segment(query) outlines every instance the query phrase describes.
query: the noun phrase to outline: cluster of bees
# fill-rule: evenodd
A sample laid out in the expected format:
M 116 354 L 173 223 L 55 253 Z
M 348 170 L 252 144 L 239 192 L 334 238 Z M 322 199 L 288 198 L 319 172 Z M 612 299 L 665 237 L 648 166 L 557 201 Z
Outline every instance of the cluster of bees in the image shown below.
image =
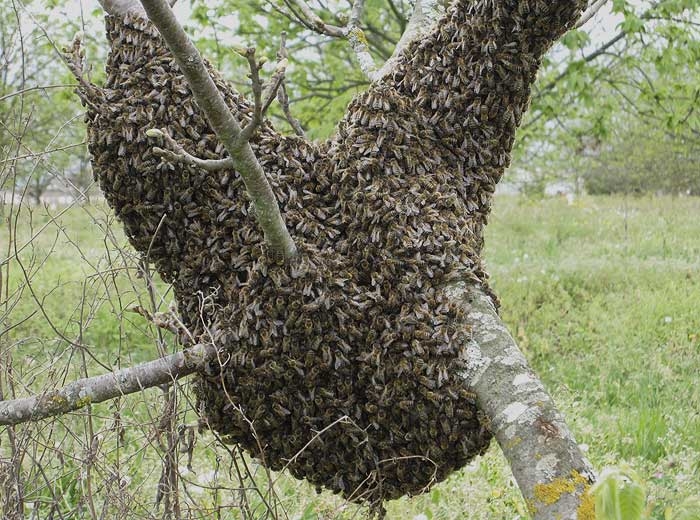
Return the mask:
M 483 232 L 495 186 L 507 165 L 515 131 L 526 105 L 541 54 L 575 17 L 583 2 L 560 1 L 543 6 L 540 0 L 466 2 L 451 9 L 432 34 L 409 47 L 390 76 L 353 100 L 334 137 L 324 144 L 278 134 L 267 121 L 250 142 L 267 175 L 300 255 L 285 266 L 269 259 L 242 181 L 235 171 L 208 172 L 155 157 L 146 130 L 163 128 L 193 156 L 217 160 L 226 154 L 191 97 L 187 84 L 154 28 L 140 18 L 106 19 L 111 47 L 104 88 L 83 90 L 95 176 L 133 244 L 174 288 L 178 310 L 194 341 L 213 341 L 220 349 L 219 357 L 202 369 L 195 387 L 202 424 L 244 447 L 270 469 L 282 470 L 355 500 L 373 503 L 423 491 L 486 449 L 491 437 L 463 371 L 469 332 L 462 322 L 465 303 L 449 301 L 442 289 L 455 280 L 466 280 L 489 291 L 480 258 Z M 213 77 L 231 109 L 243 124 L 250 120 L 253 107 L 213 71 Z

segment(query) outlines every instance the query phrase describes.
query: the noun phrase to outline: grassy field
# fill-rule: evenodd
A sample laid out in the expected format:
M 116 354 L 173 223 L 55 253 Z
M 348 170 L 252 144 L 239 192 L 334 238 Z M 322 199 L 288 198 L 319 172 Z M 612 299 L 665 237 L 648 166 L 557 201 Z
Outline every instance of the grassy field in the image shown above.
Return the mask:
M 580 198 L 570 205 L 563 199 L 533 200 L 503 196 L 497 199 L 487 235 L 486 258 L 495 288 L 502 301 L 502 316 L 569 420 L 570 426 L 596 468 L 628 462 L 639 472 L 647 487 L 650 519 L 664 519 L 664 509 L 700 492 L 700 198 Z M 13 358 L 11 379 L 19 396 L 82 374 L 149 359 L 159 350 L 159 336 L 142 317 L 128 310 L 135 305 L 166 310 L 171 297 L 165 286 L 157 283 L 151 300 L 133 257 L 120 251 L 126 241 L 110 214 L 99 206 L 51 211 L 22 209 L 12 242 L 5 221 L 0 232 L 0 258 L 19 249 L 19 260 L 3 264 L 0 349 L 4 366 Z M 154 499 L 160 474 L 163 440 L 157 424 L 164 404 L 161 392 L 155 389 L 135 397 L 93 407 L 93 417 L 83 413 L 18 429 L 17 437 L 26 453 L 22 468 L 30 510 L 44 519 L 55 502 L 60 502 L 64 518 L 91 518 L 90 509 L 108 504 L 113 518 L 158 518 Z M 244 518 L 238 511 L 247 504 L 253 518 L 268 518 L 266 511 L 276 507 L 280 519 L 362 518 L 367 512 L 283 475 L 268 475 L 252 461 L 240 457 L 204 434 L 199 440 L 189 470 L 186 453 L 180 453 L 184 507 L 219 513 L 221 518 Z M 524 507 L 500 452 L 495 448 L 424 495 L 388 503 L 389 519 L 526 519 Z M 181 394 L 179 424 L 195 423 L 185 388 Z M 6 432 L 0 432 L 0 457 L 8 458 L 11 449 Z M 6 369 L 2 375 L 3 392 L 9 393 Z M 238 471 L 244 473 L 244 490 L 239 489 Z

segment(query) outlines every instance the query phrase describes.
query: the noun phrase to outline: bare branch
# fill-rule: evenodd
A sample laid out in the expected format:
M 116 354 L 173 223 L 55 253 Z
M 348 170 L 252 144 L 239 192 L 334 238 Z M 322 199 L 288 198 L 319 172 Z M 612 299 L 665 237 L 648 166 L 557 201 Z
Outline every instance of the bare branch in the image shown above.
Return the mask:
M 52 89 L 63 88 L 75 88 L 79 85 L 75 84 L 56 84 L 52 85 L 43 85 L 32 87 L 27 87 L 17 91 L 9 93 L 0 97 L 0 102 L 11 98 L 16 96 L 20 96 L 28 92 L 35 91 L 41 91 L 41 92 Z
M 347 39 L 356 56 L 361 70 L 372 82 L 377 78 L 377 67 L 371 55 L 368 42 L 364 33 L 359 26 L 349 26 L 347 33 Z
M 279 88 L 284 79 L 287 63 L 287 58 L 280 59 L 274 73 L 263 95 L 263 86 L 259 73 L 264 63 L 264 59 L 258 60 L 255 59 L 256 48 L 250 47 L 238 52 L 247 59 L 251 71 L 250 76 L 254 99 L 254 111 L 252 119 L 242 130 L 241 138 L 247 140 L 251 139 L 256 129 L 262 124 L 265 113 L 276 96 Z
M 377 67 L 371 55 L 368 42 L 366 37 L 360 26 L 360 21 L 364 8 L 364 0 L 356 0 L 353 4 L 349 21 L 346 30 L 346 37 L 355 54 L 363 73 L 371 80 L 376 80 Z
M 364 8 L 364 0 L 354 0 L 348 24 L 342 27 L 325 23 L 309 6 L 304 0 L 285 0 L 286 4 L 297 18 L 299 22 L 317 33 L 337 38 L 345 38 L 353 49 L 362 71 L 370 80 L 374 80 L 377 73 L 377 67 L 371 55 L 366 36 L 360 26 L 360 21 Z
M 75 381 L 60 390 L 54 390 L 32 397 L 0 401 L 0 425 L 13 425 L 41 419 L 74 411 L 91 404 L 98 403 L 140 391 L 144 389 L 170 383 L 175 380 L 191 374 L 216 355 L 216 348 L 212 345 L 199 344 L 188 349 L 168 356 L 114 372 Z
M 163 140 L 164 145 L 167 145 L 169 149 L 164 149 L 156 146 L 152 150 L 154 154 L 170 162 L 178 162 L 198 167 L 210 172 L 220 171 L 220 170 L 234 167 L 234 163 L 230 157 L 225 159 L 211 160 L 201 159 L 190 154 L 168 134 L 166 130 L 152 129 L 146 130 L 146 135 L 151 138 Z
M 338 38 L 342 38 L 346 36 L 344 28 L 330 24 L 326 24 L 310 7 L 304 0 L 285 0 L 286 5 L 291 9 L 293 13 L 302 24 L 320 34 Z M 301 14 L 297 14 L 297 10 L 301 12 Z
M 533 372 L 497 313 L 490 298 L 480 290 L 460 282 L 447 288 L 448 295 L 456 302 L 465 302 L 466 322 L 470 328 L 472 337 L 467 350 L 467 367 L 462 376 L 473 385 L 479 405 L 491 422 L 491 428 L 511 468 L 519 487 L 531 509 L 534 520 L 550 520 L 554 518 L 573 520 L 584 517 L 577 515 L 593 505 L 587 492 L 595 477 L 592 468 L 579 449 L 561 414 L 537 377 Z M 556 487 L 557 493 L 546 492 Z
M 289 105 L 289 99 L 284 82 L 278 91 L 277 96 L 278 101 L 282 109 L 284 115 L 288 123 L 289 123 L 295 134 L 301 137 L 305 137 L 305 133 L 300 123 L 291 113 Z
M 286 91 L 284 78 L 283 77 L 277 92 L 277 99 L 281 107 L 286 119 L 297 136 L 305 137 L 305 133 L 299 122 L 291 113 L 289 105 L 289 98 Z M 282 31 L 281 36 L 280 47 L 277 54 L 278 61 L 286 61 L 288 58 L 288 52 L 286 46 L 286 41 L 287 33 Z
M 414 7 L 411 17 L 408 22 L 405 29 L 396 45 L 391 57 L 385 63 L 382 67 L 376 74 L 376 79 L 380 79 L 390 72 L 401 52 L 415 39 L 426 33 L 430 28 L 430 20 L 421 0 L 415 0 Z
M 255 208 L 255 214 L 272 256 L 284 260 L 288 260 L 296 256 L 297 250 L 282 218 L 277 201 L 263 170 L 249 143 L 241 134 L 241 127 L 229 109 L 211 77 L 201 56 L 175 17 L 166 0 L 141 0 L 150 20 L 157 27 L 187 80 L 197 103 L 202 110 L 232 159 L 236 169 L 241 176 Z

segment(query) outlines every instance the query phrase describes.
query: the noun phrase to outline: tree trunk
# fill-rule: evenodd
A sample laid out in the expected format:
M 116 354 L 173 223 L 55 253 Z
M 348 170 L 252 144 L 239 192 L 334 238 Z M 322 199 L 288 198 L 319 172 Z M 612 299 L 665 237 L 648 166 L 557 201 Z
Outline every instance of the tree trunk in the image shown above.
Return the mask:
M 586 493 L 595 479 L 592 468 L 583 455 L 555 404 L 538 378 L 533 372 L 497 313 L 490 298 L 477 289 L 459 282 L 447 289 L 450 298 L 464 303 L 467 312 L 466 323 L 471 330 L 472 339 L 468 348 L 467 368 L 464 375 L 476 391 L 479 406 L 489 418 L 491 428 L 509 464 L 534 520 L 593 520 L 593 498 Z

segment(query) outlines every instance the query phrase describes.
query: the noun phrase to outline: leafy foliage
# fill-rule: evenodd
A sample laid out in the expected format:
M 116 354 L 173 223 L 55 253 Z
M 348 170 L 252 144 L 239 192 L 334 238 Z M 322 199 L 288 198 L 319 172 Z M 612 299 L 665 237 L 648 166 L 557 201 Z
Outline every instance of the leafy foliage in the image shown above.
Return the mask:
M 645 491 L 640 482 L 639 476 L 630 467 L 624 466 L 617 468 L 606 468 L 601 474 L 598 481 L 591 490 L 595 497 L 596 520 L 641 520 L 644 512 L 645 498 Z

